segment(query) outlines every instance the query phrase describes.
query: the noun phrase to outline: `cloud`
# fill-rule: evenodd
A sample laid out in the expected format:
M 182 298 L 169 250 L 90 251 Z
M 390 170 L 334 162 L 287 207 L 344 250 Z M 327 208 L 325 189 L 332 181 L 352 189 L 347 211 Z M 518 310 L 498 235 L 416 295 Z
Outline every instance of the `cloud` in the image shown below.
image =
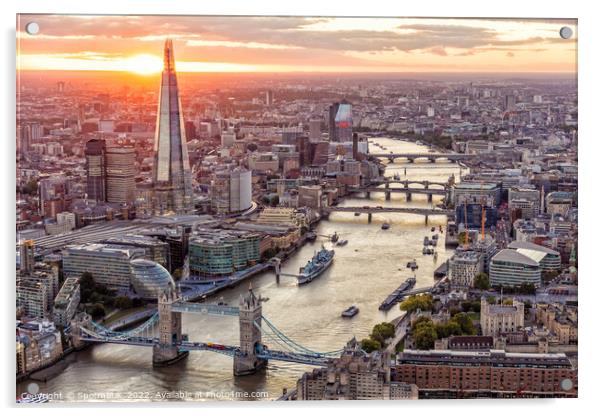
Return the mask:
M 521 23 L 531 27 L 537 23 L 576 24 L 572 21 L 529 19 L 398 19 L 375 20 L 368 23 L 363 19 L 295 17 L 189 16 L 87 16 L 65 15 L 24 15 L 19 18 L 18 31 L 21 52 L 31 54 L 75 54 L 81 51 L 95 51 L 99 54 L 147 54 L 160 55 L 163 40 L 168 37 L 174 40 L 177 60 L 195 62 L 229 62 L 242 64 L 371 66 L 386 65 L 405 65 L 409 53 L 417 52 L 418 59 L 441 59 L 446 56 L 467 57 L 488 52 L 514 53 L 520 50 L 545 51 L 548 46 L 567 45 L 576 46 L 576 39 L 562 40 L 554 30 L 544 26 L 532 31 L 520 32 Z M 22 33 L 25 24 L 33 19 L 41 26 L 40 35 L 30 36 Z M 518 30 L 506 33 L 497 22 L 518 22 Z M 444 64 L 451 65 L 451 58 Z

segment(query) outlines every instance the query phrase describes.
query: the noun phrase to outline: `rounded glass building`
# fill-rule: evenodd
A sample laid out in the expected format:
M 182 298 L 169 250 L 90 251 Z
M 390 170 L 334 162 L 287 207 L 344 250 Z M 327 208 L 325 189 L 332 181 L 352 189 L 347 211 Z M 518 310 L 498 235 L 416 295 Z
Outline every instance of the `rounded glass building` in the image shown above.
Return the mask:
M 155 262 L 143 259 L 135 259 L 130 262 L 132 273 L 132 285 L 136 294 L 142 298 L 147 299 L 157 299 L 158 295 L 168 288 L 170 284 L 175 286 L 175 283 L 170 273 L 162 266 Z

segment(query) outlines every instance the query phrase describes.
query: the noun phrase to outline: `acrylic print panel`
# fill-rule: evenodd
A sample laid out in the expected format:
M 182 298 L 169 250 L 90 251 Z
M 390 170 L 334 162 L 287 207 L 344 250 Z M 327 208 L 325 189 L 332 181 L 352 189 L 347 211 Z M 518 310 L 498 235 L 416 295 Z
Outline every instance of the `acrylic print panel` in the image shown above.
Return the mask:
M 19 15 L 17 21 L 17 155 L 16 381 L 18 402 L 146 402 L 155 401 L 372 399 L 376 400 L 577 397 L 577 21 L 573 19 L 518 19 Z

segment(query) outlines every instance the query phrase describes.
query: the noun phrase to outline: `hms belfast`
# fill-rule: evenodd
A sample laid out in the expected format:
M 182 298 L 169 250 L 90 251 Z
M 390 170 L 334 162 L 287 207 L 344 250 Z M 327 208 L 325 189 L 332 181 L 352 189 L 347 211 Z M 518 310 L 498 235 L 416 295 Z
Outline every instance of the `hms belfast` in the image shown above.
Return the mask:
M 154 148 L 153 181 L 153 209 L 156 215 L 181 214 L 191 213 L 193 209 L 191 174 L 185 136 L 185 132 L 176 74 L 173 44 L 169 39 L 165 41 L 164 52 L 164 67 L 162 72 L 158 106 Z

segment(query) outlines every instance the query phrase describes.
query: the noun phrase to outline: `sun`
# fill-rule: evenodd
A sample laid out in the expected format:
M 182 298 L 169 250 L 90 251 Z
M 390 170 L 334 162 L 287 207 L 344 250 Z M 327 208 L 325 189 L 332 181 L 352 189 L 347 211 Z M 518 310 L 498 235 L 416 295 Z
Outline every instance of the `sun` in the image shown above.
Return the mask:
M 143 75 L 148 75 L 157 73 L 161 72 L 163 67 L 163 63 L 162 59 L 157 56 L 153 55 L 145 54 L 141 54 L 130 57 L 124 60 L 122 64 L 123 70 Z

